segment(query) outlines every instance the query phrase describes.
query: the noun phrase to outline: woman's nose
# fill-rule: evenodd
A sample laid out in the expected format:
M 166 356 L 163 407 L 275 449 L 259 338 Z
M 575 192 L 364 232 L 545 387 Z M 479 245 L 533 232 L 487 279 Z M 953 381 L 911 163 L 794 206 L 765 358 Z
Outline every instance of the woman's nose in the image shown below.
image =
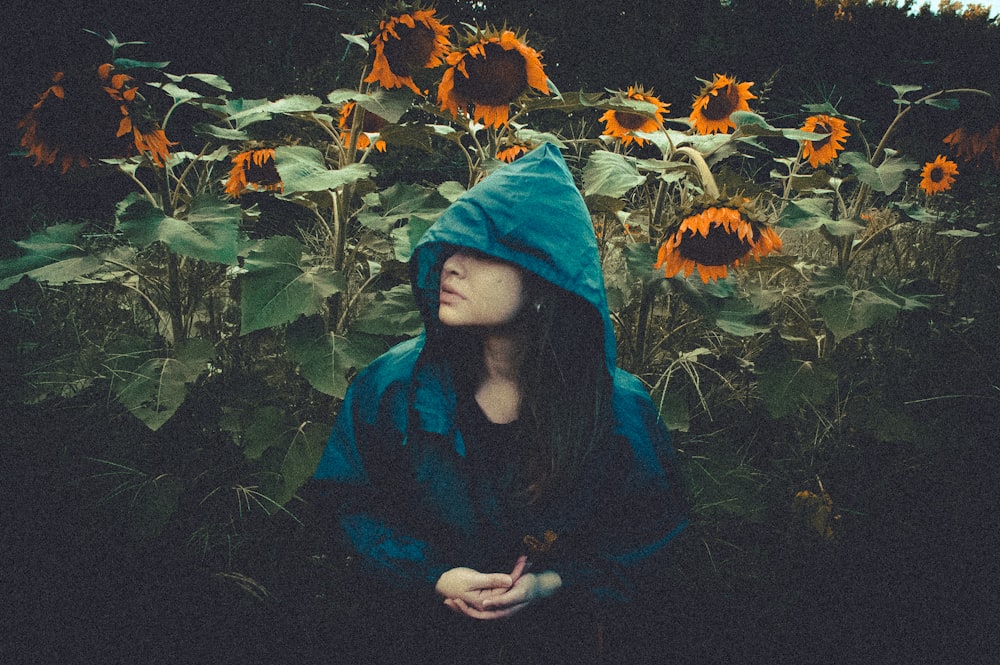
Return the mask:
M 448 257 L 445 261 L 442 267 L 442 274 L 449 274 L 458 275 L 461 273 L 463 265 L 461 253 L 456 252 Z

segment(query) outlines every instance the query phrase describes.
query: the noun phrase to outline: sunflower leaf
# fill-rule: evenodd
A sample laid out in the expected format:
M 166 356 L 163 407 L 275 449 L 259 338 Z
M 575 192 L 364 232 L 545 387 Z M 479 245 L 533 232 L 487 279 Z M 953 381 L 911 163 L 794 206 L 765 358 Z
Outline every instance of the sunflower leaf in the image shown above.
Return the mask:
M 256 121 L 260 119 L 268 119 L 271 115 L 310 112 L 315 111 L 321 106 L 322 102 L 319 98 L 311 95 L 292 95 L 275 101 L 265 100 L 248 108 L 234 112 L 228 118 L 232 121 L 240 121 L 250 117 Z M 260 118 L 256 117 L 262 115 L 266 117 Z
M 153 357 L 134 369 L 123 371 L 121 367 L 112 373 L 112 386 L 123 405 L 152 430 L 157 430 L 174 414 L 186 397 L 188 384 L 192 383 L 207 370 L 207 364 L 214 356 L 214 348 L 211 342 L 202 338 L 191 338 L 179 345 L 173 357 Z
M 376 294 L 374 300 L 362 310 L 351 326 L 351 330 L 367 334 L 394 337 L 411 337 L 419 334 L 423 329 L 423 321 L 410 285 L 404 284 Z
M 303 252 L 304 246 L 293 237 L 277 236 L 260 241 L 248 254 L 244 263 L 247 272 L 242 276 L 241 335 L 258 330 L 292 322 L 304 315 L 316 314 L 322 309 L 328 297 L 346 288 L 346 278 L 342 273 L 321 265 L 312 267 Z
M 840 161 L 853 169 L 859 179 L 876 191 L 888 194 L 892 194 L 906 178 L 907 172 L 917 170 L 920 165 L 905 157 L 888 156 L 877 168 L 869 164 L 865 156 L 857 152 L 845 152 L 840 154 Z
M 9 259 L 0 260 L 0 290 L 5 290 L 25 277 L 41 282 L 60 284 L 74 281 L 99 269 L 104 264 L 101 260 L 84 254 L 82 249 L 75 243 L 85 224 L 58 224 L 34 233 L 26 240 L 14 243 L 25 252 L 22 256 Z
M 341 33 L 341 36 L 350 43 L 360 46 L 367 52 L 369 51 L 370 45 L 364 35 Z M 306 4 L 312 4 L 311 2 Z
M 240 207 L 220 200 L 210 195 L 197 196 L 191 203 L 183 219 L 166 215 L 164 211 L 143 198 L 132 195 L 118 204 L 116 227 L 135 245 L 145 246 L 157 241 L 163 242 L 175 253 L 206 261 L 233 265 L 237 264 L 238 227 L 241 220 Z
M 323 154 L 317 149 L 307 146 L 281 146 L 275 149 L 275 166 L 284 184 L 284 194 L 288 195 L 293 193 L 332 190 L 351 184 L 374 174 L 374 168 L 366 164 L 351 164 L 342 169 L 333 170 L 328 169 Z
M 413 105 L 414 96 L 409 90 L 391 91 L 381 89 L 374 94 L 356 94 L 354 99 L 357 105 L 391 123 L 398 123 L 400 119 Z
M 600 195 L 615 197 L 620 197 L 636 187 L 646 182 L 646 176 L 640 173 L 636 167 L 634 159 L 629 159 L 622 155 L 604 150 L 598 150 L 591 155 L 584 169 L 583 175 L 585 196 Z
M 400 221 L 418 213 L 430 218 L 435 218 L 451 203 L 436 190 L 405 183 L 397 183 L 381 192 L 368 194 L 364 199 L 369 209 L 358 213 L 358 220 L 365 226 L 379 232 L 388 232 Z M 381 209 L 381 213 L 371 211 L 371 207 Z
M 286 347 L 290 358 L 299 366 L 299 370 L 315 389 L 327 395 L 343 398 L 348 385 L 347 375 L 353 370 L 361 370 L 385 349 L 385 344 L 368 336 L 356 333 L 349 338 L 327 331 L 320 316 L 306 316 L 289 325 L 286 331 Z

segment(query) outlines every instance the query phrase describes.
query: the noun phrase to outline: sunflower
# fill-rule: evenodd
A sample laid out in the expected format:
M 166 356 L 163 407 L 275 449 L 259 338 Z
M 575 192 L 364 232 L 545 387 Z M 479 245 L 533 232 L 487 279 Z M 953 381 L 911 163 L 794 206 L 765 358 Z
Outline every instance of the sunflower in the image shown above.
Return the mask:
M 738 111 L 749 111 L 748 100 L 758 98 L 749 91 L 754 82 L 739 83 L 734 78 L 716 73 L 712 83 L 707 82 L 693 103 L 689 121 L 699 134 L 727 133 L 730 128 L 735 128 L 735 124 L 729 119 L 732 113 Z
M 378 33 L 372 41 L 375 57 L 371 72 L 365 79 L 365 83 L 378 83 L 381 87 L 389 89 L 406 86 L 417 94 L 421 94 L 412 77 L 415 70 L 435 67 L 443 63 L 443 58 L 450 49 L 448 34 L 450 27 L 434 18 L 435 9 L 415 9 L 409 12 L 395 15 L 381 21 Z
M 136 153 L 145 154 L 161 167 L 169 155 L 169 142 L 164 133 L 154 122 L 146 120 L 139 111 L 137 89 L 131 76 L 114 72 L 114 65 L 104 64 L 96 69 L 72 74 L 57 72 L 30 111 L 17 125 L 24 130 L 20 143 L 35 160 L 35 165 L 52 165 L 58 162 L 64 174 L 73 165 L 86 167 L 98 160 L 127 157 Z
M 652 116 L 628 111 L 609 109 L 598 119 L 606 124 L 602 135 L 611 136 L 621 139 L 622 143 L 627 146 L 634 141 L 640 147 L 644 145 L 646 140 L 633 134 L 638 133 L 649 133 L 654 132 L 662 126 L 663 115 L 668 112 L 668 104 L 661 101 L 653 95 L 652 90 L 647 92 L 640 86 L 630 86 L 628 90 L 624 95 L 624 99 L 648 103 L 653 105 Z
M 233 165 L 229 173 L 229 177 L 225 187 L 225 191 L 231 198 L 237 198 L 248 190 L 259 191 L 283 191 L 283 184 L 274 162 L 275 154 L 274 149 L 267 148 L 243 151 L 232 157 Z
M 363 150 L 368 148 L 372 144 L 367 134 L 378 134 L 387 124 L 386 120 L 375 114 L 363 110 L 364 114 L 361 131 L 357 140 L 357 148 Z M 346 145 L 350 139 L 356 102 L 349 102 L 342 106 L 339 115 L 340 140 Z M 386 152 L 386 142 L 378 138 L 375 143 L 375 149 L 381 152 Z
M 956 156 L 967 163 L 979 164 L 984 156 L 988 154 L 991 158 L 996 168 L 1000 168 L 1000 123 L 996 123 L 991 127 L 979 131 L 966 127 L 958 127 L 944 138 L 943 142 L 951 146 L 955 151 Z
M 803 145 L 803 157 L 807 158 L 813 168 L 829 163 L 836 157 L 837 153 L 844 149 L 844 142 L 850 134 L 843 119 L 827 115 L 821 114 L 808 117 L 801 129 L 802 131 L 829 134 L 825 138 L 817 140 L 804 140 Z
M 465 48 L 452 51 L 446 58 L 448 66 L 438 87 L 438 100 L 441 110 L 448 110 L 456 118 L 460 110 L 467 112 L 472 108 L 472 120 L 482 120 L 485 125 L 498 128 L 508 121 L 510 104 L 532 88 L 548 95 L 547 80 L 540 60 L 541 54 L 528 46 L 509 29 L 498 34 L 477 33 L 472 44 Z
M 919 187 L 928 195 L 933 195 L 951 189 L 958 171 L 957 164 L 939 154 L 934 161 L 925 163 L 921 173 L 922 178 Z
M 688 278 L 696 267 L 703 282 L 728 277 L 728 266 L 738 266 L 752 256 L 757 259 L 782 248 L 782 241 L 772 228 L 760 222 L 748 220 L 739 209 L 732 207 L 709 207 L 701 212 L 684 218 L 678 227 L 660 247 L 654 269 L 663 268 L 666 277 L 670 278 L 682 271 Z

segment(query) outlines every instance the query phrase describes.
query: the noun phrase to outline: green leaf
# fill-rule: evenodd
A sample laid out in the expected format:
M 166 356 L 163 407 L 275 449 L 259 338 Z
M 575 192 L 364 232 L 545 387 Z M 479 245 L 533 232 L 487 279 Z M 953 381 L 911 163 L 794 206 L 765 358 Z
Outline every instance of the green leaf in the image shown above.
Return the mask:
M 827 198 L 814 197 L 789 202 L 778 221 L 778 226 L 806 231 L 824 228 L 834 236 L 848 236 L 853 235 L 863 230 L 864 226 L 854 221 L 842 219 L 836 221 L 830 217 L 833 207 L 832 201 Z
M 370 209 L 358 213 L 358 219 L 364 226 L 383 233 L 392 229 L 401 221 L 419 213 L 425 219 L 436 219 L 451 202 L 442 196 L 437 190 L 400 182 L 380 192 L 367 195 L 364 200 Z M 372 209 L 381 209 L 382 212 L 372 212 Z
M 316 111 L 322 104 L 322 100 L 316 96 L 308 95 L 292 95 L 287 97 L 272 101 L 268 100 L 257 100 L 263 102 L 254 104 L 250 107 L 242 110 L 236 111 L 229 116 L 229 120 L 237 122 L 247 118 L 255 118 L 263 114 L 268 117 L 277 114 L 306 113 Z
M 249 139 L 250 135 L 246 132 L 240 129 L 224 128 L 206 123 L 196 123 L 192 128 L 195 133 L 221 139 L 228 141 L 239 141 Z
M 224 77 L 216 74 L 202 73 L 191 73 L 180 75 L 173 75 L 168 73 L 164 73 L 166 77 L 175 83 L 181 83 L 186 79 L 193 79 L 225 92 L 232 92 L 233 88 Z
M 142 247 L 160 240 L 175 253 L 201 260 L 229 265 L 237 264 L 238 229 L 241 218 L 240 207 L 221 200 L 212 195 L 200 195 L 193 200 L 183 219 L 167 216 L 162 209 L 156 207 L 146 199 L 132 196 L 121 202 L 118 207 L 116 228 L 133 244 Z
M 979 232 L 966 229 L 951 229 L 937 232 L 937 235 L 950 236 L 954 237 L 967 238 L 978 237 L 983 235 Z
M 840 162 L 849 166 L 854 170 L 859 180 L 868 185 L 876 191 L 888 194 L 892 194 L 906 178 L 907 172 L 917 170 L 921 166 L 912 160 L 902 157 L 888 156 L 877 168 L 869 164 L 865 156 L 857 152 L 843 152 L 839 158 Z
M 900 202 L 892 203 L 892 207 L 898 210 L 904 215 L 911 220 L 923 223 L 933 223 L 937 221 L 937 215 L 915 202 L 906 203 Z
M 433 225 L 434 220 L 418 215 L 413 215 L 405 226 L 391 230 L 391 235 L 393 242 L 394 255 L 399 262 L 407 262 L 411 256 L 413 249 L 426 231 Z
M 418 335 L 423 329 L 423 322 L 409 284 L 403 284 L 377 294 L 373 302 L 366 306 L 351 325 L 352 330 L 368 334 L 397 337 Z
M 132 371 L 118 371 L 113 373 L 112 385 L 119 399 L 126 408 L 152 430 L 157 430 L 174 414 L 186 397 L 188 384 L 193 382 L 206 371 L 208 362 L 214 357 L 214 347 L 210 341 L 200 338 L 191 338 L 178 346 L 174 357 L 156 357 L 148 360 Z
M 288 195 L 297 192 L 310 192 L 337 189 L 374 175 L 374 168 L 366 164 L 351 164 L 342 169 L 332 170 L 327 168 L 326 160 L 320 150 L 307 146 L 282 146 L 275 149 L 275 165 L 284 185 L 284 194 Z
M 837 375 L 835 370 L 824 363 L 800 360 L 786 357 L 782 354 L 764 354 L 756 362 L 759 389 L 766 409 L 775 419 L 794 414 L 802 404 L 820 405 L 835 391 L 837 384 Z
M 868 290 L 851 291 L 847 289 L 838 289 L 827 294 L 819 303 L 818 308 L 827 326 L 839 341 L 883 321 L 890 320 L 896 317 L 900 309 L 900 305 L 892 300 Z
M 283 506 L 294 497 L 296 492 L 312 477 L 324 450 L 330 433 L 331 425 L 322 423 L 306 422 L 294 431 L 292 439 L 282 460 L 280 469 L 281 477 L 280 490 L 270 492 L 270 498 L 279 506 Z
M 286 347 L 289 357 L 299 366 L 299 370 L 313 388 L 327 395 L 343 398 L 349 382 L 346 376 L 353 371 L 359 371 L 385 350 L 386 346 L 362 335 L 340 336 L 326 330 L 319 316 L 309 316 L 300 319 L 288 326 L 286 333 Z
M 24 252 L 22 256 L 9 259 L 0 260 L 0 290 L 5 290 L 25 277 L 41 282 L 53 284 L 63 284 L 80 280 L 84 276 L 94 273 L 102 267 L 103 263 L 99 258 L 84 254 L 83 250 L 75 243 L 85 224 L 61 224 L 45 228 L 41 231 L 33 233 L 27 240 L 15 242 Z
M 636 187 L 646 182 L 646 176 L 640 173 L 635 165 L 635 160 L 603 149 L 593 152 L 583 171 L 584 191 L 586 196 L 599 195 L 614 197 L 621 197 Z
M 296 239 L 285 236 L 278 236 L 261 241 L 249 252 L 244 264 L 247 272 L 242 276 L 241 325 L 241 335 L 262 329 L 292 322 L 301 316 L 320 313 L 328 297 L 346 288 L 346 280 L 343 274 L 323 265 L 311 266 L 303 255 L 303 245 Z
M 369 112 L 384 119 L 390 123 L 397 123 L 406 112 L 412 108 L 415 97 L 408 89 L 393 91 L 381 89 L 371 94 L 357 94 L 354 99 L 357 105 Z

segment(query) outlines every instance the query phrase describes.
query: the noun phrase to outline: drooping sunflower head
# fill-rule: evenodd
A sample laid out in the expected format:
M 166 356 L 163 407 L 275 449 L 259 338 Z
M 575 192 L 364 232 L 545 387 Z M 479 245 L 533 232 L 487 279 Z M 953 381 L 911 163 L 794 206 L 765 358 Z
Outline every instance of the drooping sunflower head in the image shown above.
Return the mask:
M 378 134 L 387 124 L 386 120 L 375 114 L 363 110 L 362 124 L 357 140 L 357 148 L 363 150 L 367 149 L 372 145 L 368 134 Z M 346 146 L 350 140 L 355 112 L 357 107 L 355 102 L 347 102 L 340 108 L 338 124 L 340 129 L 340 139 Z M 381 152 L 386 152 L 386 141 L 379 138 L 375 142 L 375 149 Z
M 681 272 L 688 278 L 696 268 L 703 283 L 727 277 L 729 266 L 739 266 L 751 257 L 758 259 L 782 248 L 782 241 L 775 231 L 754 212 L 751 203 L 738 196 L 728 201 L 706 207 L 699 206 L 681 219 L 670 231 L 659 249 L 654 268 L 663 269 L 666 277 L 670 278 Z
M 283 191 L 283 183 L 276 167 L 275 161 L 275 152 L 273 148 L 249 149 L 232 156 L 232 167 L 224 190 L 231 198 L 236 198 L 249 191 Z
M 636 85 L 629 87 L 627 92 L 619 94 L 614 104 L 623 108 L 608 109 L 599 119 L 606 124 L 602 134 L 620 139 L 625 146 L 634 142 L 639 146 L 645 145 L 646 140 L 634 134 L 654 132 L 662 126 L 663 115 L 668 112 L 669 104 L 663 102 L 654 95 L 652 90 L 647 92 L 641 86 Z
M 443 59 L 450 49 L 449 31 L 451 26 L 442 23 L 433 16 L 437 10 L 403 7 L 382 20 L 371 44 L 375 54 L 371 72 L 364 80 L 368 83 L 376 83 L 384 88 L 390 89 L 405 86 L 417 94 L 423 94 L 412 78 L 417 71 L 435 67 L 443 63 Z
M 934 161 L 925 163 L 921 173 L 920 189 L 930 196 L 951 189 L 959 172 L 956 163 L 939 154 Z
M 730 119 L 731 114 L 737 111 L 750 111 L 748 100 L 758 98 L 749 91 L 754 82 L 737 82 L 735 78 L 715 73 L 712 83 L 705 81 L 702 89 L 695 98 L 689 120 L 691 124 L 699 134 L 726 133 L 736 125 Z
M 438 87 L 438 102 L 441 110 L 447 110 L 456 118 L 460 112 L 466 113 L 475 121 L 481 120 L 486 126 L 499 128 L 509 120 L 510 105 L 532 89 L 545 94 L 549 92 L 547 80 L 541 62 L 541 54 L 526 44 L 525 40 L 509 29 L 498 31 L 492 30 L 471 32 L 465 40 L 466 45 L 453 50 L 446 58 L 448 66 Z
M 115 72 L 112 64 L 104 64 L 94 69 L 55 73 L 49 86 L 18 125 L 23 131 L 21 144 L 35 160 L 35 165 L 52 165 L 58 163 L 64 173 L 72 166 L 87 166 L 101 159 L 122 158 L 133 155 L 137 152 L 146 154 L 159 165 L 163 164 L 171 144 L 156 124 L 142 115 L 136 86 L 131 76 Z
M 1000 121 L 991 127 L 981 130 L 965 127 L 958 127 L 946 136 L 943 140 L 945 144 L 950 145 L 959 159 L 977 166 L 981 164 L 983 157 L 989 156 L 993 162 L 994 168 L 1000 168 Z
M 813 168 L 830 163 L 844 147 L 844 143 L 850 135 L 845 122 L 841 119 L 830 115 L 821 114 L 808 117 L 800 130 L 808 132 L 829 134 L 826 138 L 815 140 L 805 140 L 802 145 L 803 157 L 807 159 Z

